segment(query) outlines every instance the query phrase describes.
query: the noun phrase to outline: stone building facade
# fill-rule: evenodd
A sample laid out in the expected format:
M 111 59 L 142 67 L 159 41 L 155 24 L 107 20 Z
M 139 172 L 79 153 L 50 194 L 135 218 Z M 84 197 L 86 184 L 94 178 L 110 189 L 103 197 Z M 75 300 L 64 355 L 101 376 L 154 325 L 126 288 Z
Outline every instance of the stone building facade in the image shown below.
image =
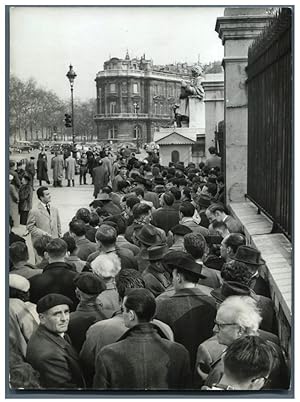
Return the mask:
M 189 76 L 189 65 L 180 63 L 163 66 L 154 66 L 152 60 L 148 60 L 144 57 L 130 59 L 128 51 L 124 60 L 114 57 L 104 63 L 104 70 L 97 73 L 96 77 L 97 103 L 97 113 L 94 117 L 97 128 L 97 135 L 98 141 L 124 142 L 125 141 L 137 143 L 141 145 L 152 141 L 154 132 L 161 127 L 166 127 L 170 125 L 173 118 L 173 105 L 178 102 L 180 94 L 181 80 Z

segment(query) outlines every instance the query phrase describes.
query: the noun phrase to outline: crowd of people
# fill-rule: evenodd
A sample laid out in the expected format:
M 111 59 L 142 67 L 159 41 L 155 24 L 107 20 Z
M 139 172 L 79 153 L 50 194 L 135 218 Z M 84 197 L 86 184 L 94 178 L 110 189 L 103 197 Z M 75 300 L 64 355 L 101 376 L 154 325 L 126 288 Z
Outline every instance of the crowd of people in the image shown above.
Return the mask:
M 96 156 L 85 152 L 77 158 L 80 166 L 80 184 L 85 184 L 89 172 L 94 188 L 90 204 L 82 206 L 71 220 L 67 229 L 60 226 L 60 212 L 51 201 L 51 188 L 42 185 L 35 191 L 39 202 L 33 209 L 30 202 L 21 218 L 31 236 L 35 257 L 34 264 L 30 263 L 27 242 L 14 232 L 14 216 L 10 217 L 9 330 L 9 370 L 11 387 L 26 389 L 137 390 L 280 390 L 289 388 L 289 365 L 278 338 L 276 318 L 268 284 L 263 277 L 264 262 L 259 251 L 248 244 L 241 224 L 230 214 L 225 205 L 224 184 L 220 161 L 214 150 L 206 163 L 195 164 L 171 163 L 167 167 L 160 165 L 157 155 L 149 152 L 148 157 L 140 162 L 133 153 L 122 151 L 116 158 L 108 148 Z M 19 204 L 26 198 L 20 195 L 29 192 L 32 201 L 32 178 L 25 174 L 18 183 L 19 173 L 10 165 L 11 186 L 19 187 Z M 69 154 L 62 166 L 71 166 L 74 158 Z M 61 185 L 57 176 L 53 175 L 53 186 Z M 67 179 L 68 186 L 74 182 L 71 174 Z M 63 159 L 59 154 L 51 160 L 54 167 L 56 158 Z M 44 165 L 42 155 L 40 165 Z

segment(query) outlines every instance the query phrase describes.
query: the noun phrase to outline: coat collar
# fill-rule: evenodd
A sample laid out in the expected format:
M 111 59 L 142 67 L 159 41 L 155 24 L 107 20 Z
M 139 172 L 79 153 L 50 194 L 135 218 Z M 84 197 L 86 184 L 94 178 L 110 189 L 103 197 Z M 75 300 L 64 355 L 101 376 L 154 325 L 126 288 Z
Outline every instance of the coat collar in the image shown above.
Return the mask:
M 168 339 L 161 329 L 159 327 L 152 323 L 144 323 L 136 325 L 128 330 L 117 340 L 120 341 L 130 337 L 147 337 L 160 336 L 161 338 Z
M 38 207 L 39 210 L 49 219 L 50 219 L 50 216 L 47 210 L 46 211 L 46 207 L 41 203 L 43 202 L 39 202 L 37 207 Z M 51 210 L 51 205 L 49 204 L 50 212 Z
M 42 325 L 40 324 L 37 330 L 37 332 L 39 336 L 43 336 L 52 342 L 53 342 L 58 346 L 68 352 L 68 354 L 76 360 L 78 360 L 78 356 L 77 353 L 70 343 L 66 340 L 57 334 L 51 332 L 46 328 Z

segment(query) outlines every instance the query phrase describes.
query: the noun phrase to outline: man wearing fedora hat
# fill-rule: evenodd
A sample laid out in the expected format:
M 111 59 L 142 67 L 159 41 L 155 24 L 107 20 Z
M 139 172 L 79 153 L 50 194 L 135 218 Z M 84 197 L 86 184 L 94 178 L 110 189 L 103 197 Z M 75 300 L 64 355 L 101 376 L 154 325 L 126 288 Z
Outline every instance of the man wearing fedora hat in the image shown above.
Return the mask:
M 172 283 L 171 279 L 170 274 L 165 268 L 162 262 L 163 257 L 169 252 L 169 250 L 166 244 L 162 245 L 152 246 L 147 249 L 147 254 L 143 257 L 150 262 L 150 265 L 142 272 L 142 276 L 145 282 L 146 288 L 152 292 L 155 297 L 164 292 Z
M 237 249 L 236 253 L 232 258 L 233 260 L 241 262 L 246 264 L 252 273 L 252 276 L 249 285 L 254 292 L 260 295 L 270 298 L 270 290 L 268 285 L 266 281 L 262 277 L 259 272 L 259 269 L 266 263 L 261 257 L 261 253 L 253 247 L 242 245 Z
M 142 272 L 149 266 L 149 261 L 144 256 L 148 256 L 147 249 L 152 246 L 164 244 L 166 243 L 166 237 L 164 231 L 162 234 L 155 226 L 148 224 L 140 227 L 139 229 L 135 230 L 133 237 L 134 237 L 134 243 L 140 248 L 140 252 L 136 257 L 139 271 Z
M 40 374 L 40 383 L 43 388 L 68 389 L 81 388 L 85 388 L 85 383 L 81 369 L 78 355 L 71 343 L 70 339 L 66 333 L 68 328 L 70 306 L 72 306 L 72 301 L 67 297 L 60 294 L 50 293 L 39 300 L 37 304 L 37 310 L 40 320 L 40 324 L 29 340 L 27 348 L 26 359 Z
M 174 333 L 174 339 L 185 346 L 190 353 L 191 367 L 194 368 L 196 356 L 197 348 L 200 343 L 212 336 L 216 311 L 215 303 L 212 297 L 205 294 L 198 286 L 198 280 L 205 277 L 201 274 L 202 265 L 196 263 L 193 257 L 186 253 L 178 251 L 169 252 L 164 258 L 163 262 L 168 269 L 172 272 L 172 276 L 175 293 L 170 297 L 157 300 L 156 318 L 170 325 Z

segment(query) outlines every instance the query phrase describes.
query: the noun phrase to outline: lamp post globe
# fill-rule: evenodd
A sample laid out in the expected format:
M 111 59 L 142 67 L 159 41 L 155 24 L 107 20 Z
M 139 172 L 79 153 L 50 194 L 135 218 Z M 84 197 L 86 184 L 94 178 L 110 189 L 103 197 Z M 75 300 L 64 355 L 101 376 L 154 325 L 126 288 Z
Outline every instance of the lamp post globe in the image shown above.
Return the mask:
M 73 91 L 74 81 L 77 75 L 74 70 L 72 65 L 70 63 L 69 70 L 66 75 L 70 83 L 71 93 L 71 100 L 72 118 L 72 135 L 73 149 L 75 152 L 75 139 L 74 120 L 74 106 L 73 95 Z

